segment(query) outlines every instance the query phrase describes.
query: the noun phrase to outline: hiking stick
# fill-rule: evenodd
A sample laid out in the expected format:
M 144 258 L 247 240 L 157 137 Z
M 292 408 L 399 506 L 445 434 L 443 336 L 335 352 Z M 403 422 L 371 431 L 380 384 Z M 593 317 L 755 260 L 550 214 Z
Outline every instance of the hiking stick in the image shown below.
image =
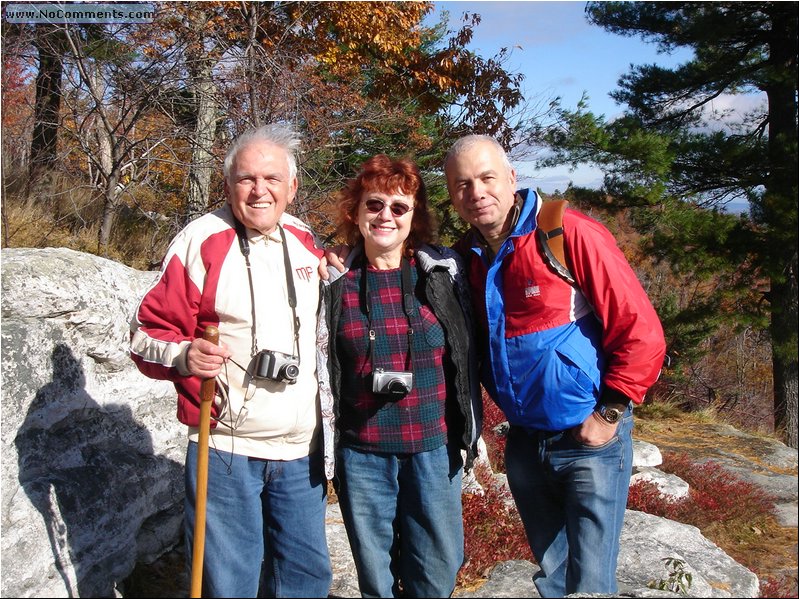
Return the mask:
M 195 505 L 195 515 L 193 549 L 193 555 L 191 573 L 191 598 L 201 598 L 205 536 L 209 443 L 211 407 L 215 393 L 215 378 L 210 378 L 202 380 L 198 448 Z M 208 326 L 205 331 L 203 338 L 216 345 L 219 338 L 219 330 L 213 326 Z

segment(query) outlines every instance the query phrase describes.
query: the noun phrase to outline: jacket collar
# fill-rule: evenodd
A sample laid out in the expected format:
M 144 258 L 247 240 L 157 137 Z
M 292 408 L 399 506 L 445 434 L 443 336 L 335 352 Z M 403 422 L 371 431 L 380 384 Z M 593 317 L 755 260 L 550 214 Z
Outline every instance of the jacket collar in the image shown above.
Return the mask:
M 513 225 L 510 236 L 514 237 L 527 235 L 536 229 L 536 219 L 541 203 L 541 199 L 536 192 L 529 189 L 522 189 L 517 192 L 517 206 L 519 206 L 519 213 Z
M 456 258 L 457 254 L 452 249 L 435 246 L 425 245 L 416 250 L 415 256 L 422 270 L 427 273 L 431 272 L 437 268 L 445 268 L 454 279 L 460 270 L 458 262 Z
M 427 244 L 416 249 L 414 256 L 417 262 L 424 272 L 428 273 L 437 268 L 444 268 L 454 277 L 458 274 L 459 270 L 455 252 L 446 248 L 428 245 Z M 329 278 L 328 283 L 332 283 L 349 271 L 352 266 L 360 257 L 362 253 L 362 246 L 359 244 L 352 248 L 344 262 L 345 271 L 341 272 L 332 266 L 328 266 Z
M 272 242 L 282 243 L 282 239 L 279 231 L 277 227 L 270 233 L 265 235 L 256 230 L 245 227 L 247 238 L 253 243 L 257 243 L 262 240 L 267 243 Z M 235 228 L 237 220 L 229 203 L 227 201 L 224 206 L 220 209 L 225 220 L 230 223 L 233 228 Z M 284 213 L 278 221 L 279 226 L 283 226 Z
M 536 226 L 536 216 L 538 212 L 540 201 L 538 194 L 530 189 L 521 189 L 516 192 L 515 197 L 515 202 L 511 209 L 510 216 L 511 222 L 510 231 L 506 239 L 514 237 L 524 236 L 535 230 Z M 477 245 L 486 255 L 493 256 L 493 253 L 488 243 L 477 228 L 472 227 L 473 245 Z

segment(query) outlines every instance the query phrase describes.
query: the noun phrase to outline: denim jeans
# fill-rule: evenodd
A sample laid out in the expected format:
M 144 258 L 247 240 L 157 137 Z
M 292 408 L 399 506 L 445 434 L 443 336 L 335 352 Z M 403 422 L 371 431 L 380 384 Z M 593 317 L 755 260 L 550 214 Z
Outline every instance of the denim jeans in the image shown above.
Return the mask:
M 541 597 L 561 597 L 573 593 L 617 594 L 616 570 L 620 538 L 626 507 L 632 464 L 632 411 L 628 408 L 612 439 L 599 447 L 584 446 L 575 440 L 570 431 L 552 432 L 527 430 L 512 425 L 508 435 L 505 454 L 508 481 L 533 553 L 541 569 L 533 578 Z
M 255 597 L 259 596 L 280 597 L 327 597 L 332 580 L 332 572 L 325 534 L 325 519 L 327 500 L 327 484 L 324 476 L 321 454 L 290 461 L 270 461 L 217 451 L 211 448 L 209 452 L 208 482 L 203 570 L 203 597 Z M 191 566 L 193 547 L 198 443 L 190 442 L 187 450 L 186 465 L 185 537 L 189 570 Z
M 406 597 L 449 597 L 454 590 L 457 573 L 464 560 L 461 493 L 462 461 L 459 449 L 443 446 L 435 450 L 414 454 L 379 454 L 362 452 L 349 447 L 339 447 L 337 461 L 337 492 L 356 567 L 362 597 L 396 597 L 401 594 Z

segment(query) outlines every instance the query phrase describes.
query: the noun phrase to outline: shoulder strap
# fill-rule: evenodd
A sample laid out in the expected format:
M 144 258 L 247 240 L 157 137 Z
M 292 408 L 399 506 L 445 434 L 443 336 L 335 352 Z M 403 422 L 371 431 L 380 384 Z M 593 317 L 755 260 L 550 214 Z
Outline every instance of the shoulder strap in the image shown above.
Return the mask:
M 571 284 L 575 283 L 574 278 L 566 265 L 563 234 L 563 216 L 568 205 L 568 200 L 555 200 L 551 201 L 543 201 L 537 219 L 537 235 L 541 243 L 542 251 L 547 262 L 557 274 Z

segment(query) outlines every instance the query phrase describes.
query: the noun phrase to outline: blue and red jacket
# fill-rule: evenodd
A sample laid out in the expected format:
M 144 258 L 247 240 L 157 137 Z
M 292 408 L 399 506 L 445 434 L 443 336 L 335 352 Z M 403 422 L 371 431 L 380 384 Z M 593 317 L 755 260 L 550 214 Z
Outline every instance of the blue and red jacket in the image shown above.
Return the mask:
M 482 324 L 482 383 L 512 424 L 539 430 L 560 431 L 579 425 L 591 414 L 606 386 L 639 405 L 659 374 L 666 354 L 662 325 L 640 282 L 609 231 L 597 221 L 568 208 L 563 219 L 566 262 L 577 283 L 571 286 L 548 266 L 535 233 L 541 200 L 532 190 L 520 190 L 521 211 L 511 233 L 492 259 L 474 230 L 458 243 L 458 248 L 467 259 L 476 312 Z

